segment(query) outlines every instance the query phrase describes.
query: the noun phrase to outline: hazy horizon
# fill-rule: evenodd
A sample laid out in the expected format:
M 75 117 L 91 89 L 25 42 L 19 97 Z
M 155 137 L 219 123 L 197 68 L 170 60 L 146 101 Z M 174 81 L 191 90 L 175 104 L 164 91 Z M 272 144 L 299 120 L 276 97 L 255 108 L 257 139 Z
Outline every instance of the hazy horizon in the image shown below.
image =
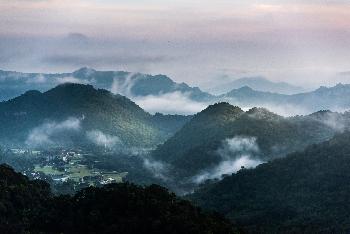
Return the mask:
M 220 0 L 215 3 L 208 1 L 145 1 L 77 0 L 73 1 L 61 0 L 22 0 L 6 1 L 0 0 L 0 26 L 0 51 L 3 55 L 0 61 L 0 69 L 28 72 L 68 72 L 84 66 L 105 70 L 120 70 L 167 75 L 177 82 L 183 82 L 206 89 L 214 84 L 223 83 L 243 77 L 262 76 L 274 81 L 282 81 L 311 88 L 323 85 L 333 85 L 339 82 L 350 83 L 350 66 L 348 62 L 350 58 L 350 46 L 347 42 L 350 35 L 350 2 L 339 0 L 328 2 L 318 0 L 306 1 L 236 1 Z

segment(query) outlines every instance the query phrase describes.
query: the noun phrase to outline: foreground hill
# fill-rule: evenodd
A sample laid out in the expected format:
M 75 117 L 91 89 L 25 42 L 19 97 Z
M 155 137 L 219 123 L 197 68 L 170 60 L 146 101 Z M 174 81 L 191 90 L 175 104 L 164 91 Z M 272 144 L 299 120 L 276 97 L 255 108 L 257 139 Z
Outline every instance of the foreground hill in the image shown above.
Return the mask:
M 142 147 L 152 147 L 163 141 L 184 124 L 188 121 L 189 117 L 157 115 L 153 116 L 143 110 L 133 102 L 124 96 L 112 94 L 108 91 L 100 89 L 94 89 L 91 85 L 71 84 L 67 83 L 56 87 L 46 92 L 42 93 L 38 91 L 29 91 L 22 95 L 9 101 L 0 103 L 0 140 L 1 144 L 9 146 L 14 145 L 42 146 L 55 145 L 81 145 L 92 144 L 110 147 L 118 145 Z
M 225 178 L 220 182 L 207 185 L 193 194 L 191 198 L 205 208 L 215 210 L 227 216 L 250 233 L 347 233 L 350 229 L 350 206 L 348 200 L 350 196 L 349 178 L 350 154 L 350 133 L 348 132 L 336 136 L 329 141 L 308 147 L 305 151 L 294 153 L 285 158 L 263 164 L 254 169 L 244 169 Z
M 299 116 L 291 118 L 285 118 L 261 108 L 254 108 L 246 112 L 237 107 L 231 105 L 227 103 L 219 103 L 208 107 L 208 108 L 197 114 L 174 135 L 163 144 L 158 147 L 153 153 L 154 159 L 161 161 L 169 165 L 170 169 L 168 173 L 177 178 L 176 182 L 185 181 L 196 180 L 196 176 L 211 173 L 214 167 L 219 176 L 230 171 L 224 170 L 223 169 L 221 175 L 218 167 L 225 166 L 221 163 L 234 164 L 235 160 L 244 159 L 240 166 L 248 166 L 249 162 L 256 161 L 257 163 L 282 157 L 289 153 L 302 149 L 313 143 L 318 143 L 331 138 L 335 132 L 340 131 L 333 122 L 339 119 L 339 124 L 348 125 L 345 119 L 350 119 L 342 115 L 326 111 L 313 114 L 309 116 Z M 339 117 L 344 117 L 341 122 Z
M 203 213 L 200 209 L 193 206 L 187 201 L 181 200 L 164 188 L 154 185 L 147 187 L 141 187 L 131 184 L 114 184 L 99 188 L 87 188 L 72 196 L 54 196 L 50 191 L 49 185 L 42 181 L 30 181 L 27 177 L 15 172 L 9 167 L 5 165 L 0 165 L 0 233 L 17 233 L 136 233 L 216 233 L 220 234 L 237 233 L 228 221 L 218 216 Z

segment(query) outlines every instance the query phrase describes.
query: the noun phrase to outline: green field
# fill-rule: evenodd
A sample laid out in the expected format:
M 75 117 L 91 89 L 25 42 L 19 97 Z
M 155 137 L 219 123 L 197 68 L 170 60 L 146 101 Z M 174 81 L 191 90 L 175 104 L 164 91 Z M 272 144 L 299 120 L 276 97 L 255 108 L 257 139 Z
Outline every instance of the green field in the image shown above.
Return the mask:
M 127 172 L 117 173 L 119 172 L 114 172 L 102 171 L 95 169 L 88 169 L 86 165 L 77 164 L 73 165 L 67 164 L 65 167 L 65 172 L 62 172 L 57 170 L 52 167 L 54 166 L 44 166 L 36 165 L 34 171 L 37 172 L 41 172 L 47 175 L 54 176 L 58 175 L 62 175 L 69 176 L 69 178 L 76 182 L 80 182 L 81 179 L 87 176 L 94 176 L 101 175 L 103 179 L 107 179 L 110 178 L 114 179 L 118 183 L 122 182 L 123 177 L 127 176 Z
M 34 171 L 37 172 L 41 172 L 47 175 L 63 175 L 66 173 L 57 170 L 55 169 L 51 166 L 42 166 L 44 167 L 37 165 L 35 165 L 35 167 Z
M 88 169 L 86 165 L 70 165 L 66 168 L 67 170 L 67 174 L 70 178 L 71 179 L 77 182 L 79 182 L 80 179 L 86 176 L 93 176 L 97 174 L 93 174 L 93 171 Z

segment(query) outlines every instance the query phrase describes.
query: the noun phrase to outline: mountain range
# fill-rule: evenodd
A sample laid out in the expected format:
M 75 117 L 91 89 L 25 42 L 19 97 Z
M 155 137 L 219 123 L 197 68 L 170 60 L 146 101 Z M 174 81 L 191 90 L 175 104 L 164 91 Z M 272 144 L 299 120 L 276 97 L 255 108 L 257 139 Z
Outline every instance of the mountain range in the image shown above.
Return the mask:
M 336 86 L 328 88 L 329 87 L 321 87 L 316 90 L 309 92 L 289 95 L 267 92 L 257 91 L 247 86 L 243 87 L 239 89 L 235 89 L 225 94 L 218 97 L 217 100 L 223 100 L 240 106 L 249 107 L 255 106 L 264 107 L 277 111 L 283 109 L 285 113 L 290 115 L 310 113 L 321 110 L 343 111 L 350 108 L 350 103 L 348 97 L 350 97 L 350 84 L 337 84 Z
M 137 102 L 142 103 L 146 111 L 172 113 L 194 113 L 204 108 L 201 107 L 218 102 L 228 102 L 234 105 L 247 109 L 254 107 L 263 107 L 284 116 L 303 115 L 321 110 L 344 111 L 350 109 L 350 85 L 346 84 L 339 84 L 333 87 L 321 87 L 313 91 L 308 92 L 296 93 L 299 88 L 283 83 L 278 83 L 272 82 L 260 77 L 252 78 L 243 78 L 225 86 L 229 91 L 224 94 L 216 96 L 203 91 L 197 87 L 191 87 L 185 83 L 176 83 L 168 77 L 164 75 L 151 75 L 121 71 L 99 71 L 85 67 L 70 73 L 51 74 L 35 73 L 25 73 L 5 71 L 0 71 L 0 100 L 7 100 L 18 96 L 29 90 L 37 90 L 44 92 L 60 84 L 68 82 L 75 83 L 90 84 L 97 88 L 105 89 L 117 94 L 123 95 Z M 175 110 L 168 111 L 166 107 L 177 100 L 174 99 L 180 99 L 181 103 L 174 103 Z M 283 89 L 291 89 L 294 87 L 295 92 L 287 92 Z M 177 95 L 164 97 L 165 94 L 177 94 Z M 186 104 L 191 107 L 184 112 Z M 155 105 L 161 106 L 155 109 Z M 163 105 L 164 101 L 169 104 Z
M 241 78 L 228 82 L 227 82 L 222 85 L 215 86 L 214 88 L 211 88 L 211 90 L 218 90 L 215 92 L 226 93 L 234 89 L 238 89 L 243 87 L 246 86 L 250 87 L 255 90 L 259 91 L 276 93 L 287 94 L 294 94 L 299 93 L 304 91 L 304 88 L 292 85 L 288 83 L 284 82 L 274 82 L 267 79 L 263 77 L 258 76 L 256 77 L 245 77 Z
M 88 84 L 92 85 L 97 88 L 105 89 L 110 91 L 130 97 L 146 96 L 151 95 L 158 95 L 166 93 L 179 92 L 188 94 L 191 99 L 198 101 L 209 101 L 213 96 L 202 91 L 197 87 L 191 87 L 184 83 L 176 83 L 168 77 L 164 75 L 150 75 L 139 73 L 134 73 L 122 71 L 99 71 L 85 67 L 70 73 L 51 74 L 39 73 L 24 73 L 0 70 L 0 81 L 1 85 L 0 92 L 0 100 L 6 100 L 17 96 L 29 90 L 34 90 L 45 91 L 65 82 Z
M 87 84 L 97 78 L 101 83 L 108 74 L 85 68 L 76 72 L 74 79 L 88 79 L 90 82 L 68 83 L 60 84 L 46 91 L 30 90 L 17 97 L 0 103 L 0 145 L 5 148 L 21 147 L 39 149 L 55 148 L 114 149 L 106 154 L 97 152 L 88 159 L 92 167 L 130 172 L 126 179 L 141 183 L 160 183 L 191 200 L 206 210 L 213 210 L 228 218 L 245 233 L 343 233 L 350 229 L 348 198 L 350 194 L 348 173 L 350 149 L 348 145 L 350 138 L 350 112 L 341 113 L 324 110 L 319 107 L 345 108 L 349 103 L 346 97 L 350 95 L 350 86 L 341 84 L 331 88 L 322 87 L 312 92 L 290 95 L 256 91 L 248 87 L 237 89 L 219 97 L 209 97 L 214 103 L 193 116 L 154 114 L 148 113 L 127 97 Z M 150 207 L 165 212 L 151 219 L 152 225 L 148 228 L 170 222 L 181 228 L 180 222 L 193 226 L 193 233 L 200 233 L 200 227 L 205 227 L 213 233 L 212 229 L 231 231 L 232 227 L 224 219 L 205 215 L 185 201 L 179 200 L 159 186 L 142 187 L 126 184 L 102 188 L 88 188 L 73 196 L 53 197 L 46 184 L 39 181 L 31 182 L 5 166 L 0 166 L 0 183 L 1 191 L 21 192 L 29 190 L 28 202 L 33 202 L 34 206 L 11 200 L 6 192 L 2 195 L 0 214 L 6 208 L 20 205 L 12 218 L 31 230 L 44 230 L 34 228 L 47 228 L 54 223 L 57 212 L 68 212 L 64 223 L 56 230 L 67 230 L 72 227 L 71 219 L 83 224 L 79 217 L 83 212 L 90 219 L 99 218 L 99 223 L 106 221 L 102 211 L 114 212 L 118 209 L 107 209 L 112 202 L 118 208 L 131 198 L 144 201 L 147 205 L 138 208 L 143 210 Z M 227 99 L 247 106 L 255 104 L 262 105 L 273 102 L 277 105 L 299 105 L 318 110 L 312 114 L 284 117 L 265 108 L 255 107 L 246 110 L 223 101 Z M 147 86 L 149 80 L 166 79 L 160 75 L 140 80 L 137 86 L 127 86 L 124 90 L 142 95 L 152 95 L 167 86 L 143 88 L 141 84 Z M 49 226 L 32 227 L 40 217 L 48 217 Z M 142 154 L 130 158 L 131 149 L 145 150 Z M 177 215 L 187 211 L 184 220 Z M 131 76 L 125 75 L 125 83 L 130 82 Z M 120 86 L 112 83 L 112 88 L 120 90 Z M 93 209 L 86 213 L 87 209 L 80 201 Z M 26 216 L 30 210 L 37 216 Z M 6 224 L 0 222 L 0 228 L 6 228 Z M 134 213 L 129 217 L 135 223 Z M 184 85 L 184 90 L 193 88 Z M 83 225 L 76 230 L 85 230 Z M 96 202 L 104 205 L 95 207 Z M 17 159 L 25 158 L 17 154 Z M 120 204 L 115 197 L 122 199 Z M 126 203 L 133 207 L 135 203 Z M 152 197 L 152 193 L 160 196 Z M 138 86 L 141 90 L 133 89 Z M 191 219 L 194 214 L 197 218 Z

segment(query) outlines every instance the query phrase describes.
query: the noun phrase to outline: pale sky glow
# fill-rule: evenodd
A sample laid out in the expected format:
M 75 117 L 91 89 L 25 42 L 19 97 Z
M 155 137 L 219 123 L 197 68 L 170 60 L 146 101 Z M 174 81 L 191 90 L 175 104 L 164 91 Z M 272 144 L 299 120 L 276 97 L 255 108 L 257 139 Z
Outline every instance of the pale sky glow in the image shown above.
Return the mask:
M 178 81 L 183 81 L 196 85 L 207 85 L 213 82 L 223 82 L 222 77 L 238 78 L 244 76 L 262 75 L 273 80 L 284 80 L 292 83 L 309 85 L 332 84 L 340 81 L 350 83 L 350 76 L 336 74 L 350 70 L 350 13 L 350 1 L 295 0 L 276 1 L 188 0 L 169 1 L 123 0 L 0 0 L 0 69 L 6 69 L 23 71 L 54 72 L 74 70 L 81 66 L 89 66 L 99 69 L 126 70 L 145 72 L 154 74 L 163 73 Z

